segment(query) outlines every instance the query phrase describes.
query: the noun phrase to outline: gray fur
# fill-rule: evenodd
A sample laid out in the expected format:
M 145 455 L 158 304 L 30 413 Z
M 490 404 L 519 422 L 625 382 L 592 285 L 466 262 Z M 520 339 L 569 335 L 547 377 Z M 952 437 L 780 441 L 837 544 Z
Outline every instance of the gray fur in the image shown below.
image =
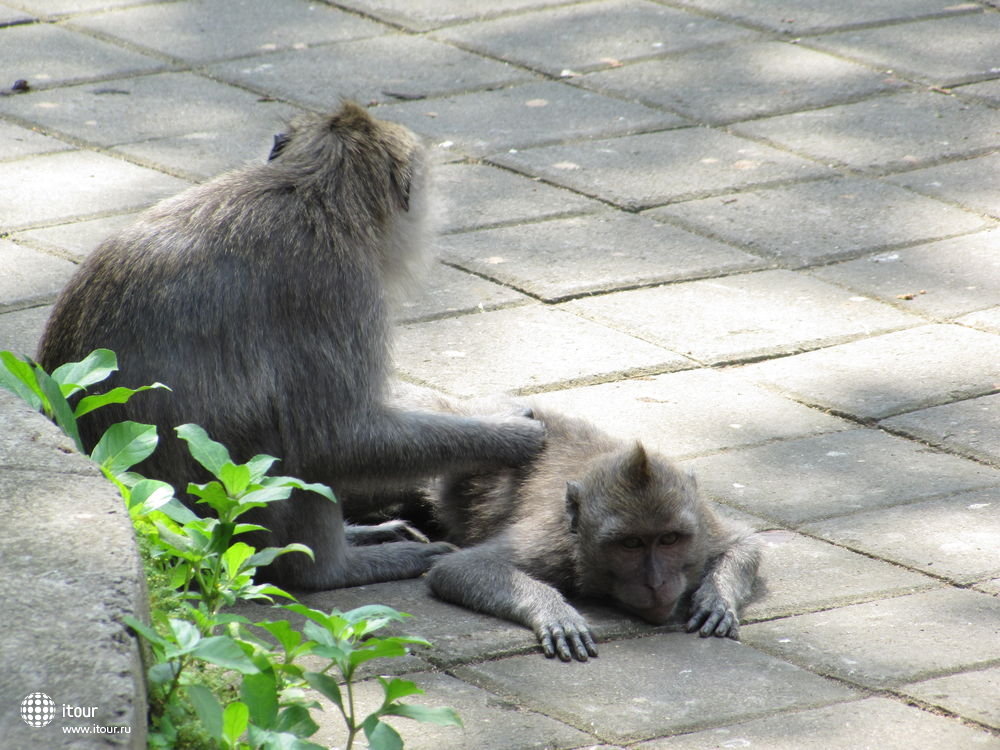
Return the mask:
M 663 457 L 648 453 L 641 445 L 613 439 L 589 423 L 534 407 L 531 411 L 547 428 L 547 445 L 532 463 L 519 469 L 452 476 L 435 484 L 430 495 L 448 539 L 464 549 L 437 561 L 427 576 L 432 591 L 443 599 L 529 626 L 536 633 L 546 655 L 584 661 L 598 652 L 586 620 L 563 597 L 584 596 L 611 600 L 616 605 L 657 625 L 682 616 L 688 631 L 698 630 L 700 635 L 738 638 L 738 610 L 750 597 L 759 562 L 760 544 L 749 528 L 721 519 L 699 494 L 694 479 Z M 652 540 L 644 552 L 628 551 L 623 545 L 627 539 Z M 440 400 L 437 405 L 461 412 L 469 406 Z M 675 543 L 663 544 L 672 533 L 680 534 Z
M 200 424 L 241 462 L 260 452 L 280 457 L 280 472 L 332 486 L 338 505 L 308 492 L 260 511 L 253 520 L 272 530 L 259 544 L 306 543 L 316 554 L 315 564 L 299 553 L 279 558 L 267 575 L 282 584 L 305 588 L 329 588 L 416 576 L 451 546 L 410 541 L 348 546 L 342 514 L 362 515 L 380 492 L 393 492 L 432 475 L 517 465 L 533 457 L 545 439 L 542 425 L 524 418 L 477 418 L 405 411 L 384 404 L 390 345 L 388 304 L 425 262 L 426 156 L 415 136 L 403 126 L 377 121 L 357 105 L 345 102 L 335 114 L 297 118 L 273 160 L 222 175 L 152 207 L 131 227 L 109 238 L 83 263 L 58 300 L 40 346 L 39 360 L 48 370 L 104 346 L 117 352 L 121 369 L 105 387 L 165 382 L 173 391 L 139 393 L 127 406 L 96 411 L 80 425 L 88 451 L 109 424 L 127 418 L 158 425 L 161 446 L 138 470 L 183 489 L 188 481 L 204 481 L 172 429 L 186 421 Z M 349 536 L 359 543 L 384 538 L 355 528 Z

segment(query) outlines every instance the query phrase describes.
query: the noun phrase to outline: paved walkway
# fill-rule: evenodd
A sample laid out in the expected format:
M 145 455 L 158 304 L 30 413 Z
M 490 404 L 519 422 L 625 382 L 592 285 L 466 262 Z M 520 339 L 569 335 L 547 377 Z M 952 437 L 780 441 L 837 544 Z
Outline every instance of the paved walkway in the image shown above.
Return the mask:
M 591 610 L 603 642 L 600 658 L 584 665 L 545 661 L 524 629 L 433 601 L 418 580 L 311 596 L 328 608 L 381 602 L 414 614 L 408 630 L 432 639 L 436 647 L 389 668 L 413 673 L 432 703 L 454 705 L 466 720 L 464 731 L 397 722 L 410 748 L 634 747 L 648 750 L 711 748 L 1000 748 L 1000 151 L 1000 16 L 995 3 L 952 0 L 771 0 L 598 0 L 340 0 L 216 0 L 6 0 L 0 7 L 0 87 L 24 78 L 31 90 L 0 97 L 0 347 L 31 353 L 55 293 L 97 241 L 153 201 L 265 153 L 284 119 L 300 109 L 325 109 L 349 95 L 428 137 L 438 158 L 445 229 L 427 294 L 406 309 L 397 341 L 400 374 L 460 396 L 513 390 L 589 417 L 617 434 L 641 437 L 695 469 L 707 494 L 767 532 L 767 594 L 747 610 L 742 645 L 646 627 L 609 612 Z M 338 742 L 332 718 L 320 741 Z

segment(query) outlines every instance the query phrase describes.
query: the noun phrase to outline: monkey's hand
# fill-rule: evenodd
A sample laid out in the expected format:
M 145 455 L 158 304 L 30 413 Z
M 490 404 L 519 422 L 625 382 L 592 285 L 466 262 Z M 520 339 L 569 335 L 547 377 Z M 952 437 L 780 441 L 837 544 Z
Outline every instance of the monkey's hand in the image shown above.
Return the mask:
M 509 466 L 519 466 L 525 464 L 536 456 L 544 446 L 546 437 L 546 430 L 543 423 L 525 415 L 510 415 L 493 419 L 503 440 L 503 444 L 496 454 L 498 460 Z
M 685 626 L 687 632 L 698 631 L 700 637 L 716 636 L 739 640 L 739 622 L 736 612 L 729 602 L 709 582 L 700 587 L 693 597 L 691 615 Z
M 540 616 L 533 628 L 547 658 L 552 658 L 557 655 L 563 662 L 570 662 L 573 658 L 584 663 L 590 657 L 596 657 L 598 653 L 594 637 L 585 618 L 569 605 L 564 603 L 559 611 L 547 616 Z
M 345 534 L 349 544 L 355 546 L 377 544 L 388 542 L 411 541 L 426 543 L 430 541 L 424 534 L 414 527 L 402 520 L 395 519 L 376 525 L 345 525 Z

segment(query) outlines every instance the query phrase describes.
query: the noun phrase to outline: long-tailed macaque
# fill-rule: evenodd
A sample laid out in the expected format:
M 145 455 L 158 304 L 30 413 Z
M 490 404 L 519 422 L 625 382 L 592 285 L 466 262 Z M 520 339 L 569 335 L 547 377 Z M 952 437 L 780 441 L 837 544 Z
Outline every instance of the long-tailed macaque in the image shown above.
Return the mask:
M 332 486 L 339 504 L 307 492 L 260 510 L 252 520 L 270 529 L 264 544 L 306 543 L 315 553 L 315 563 L 300 553 L 281 556 L 265 574 L 277 583 L 300 588 L 332 588 L 420 575 L 435 558 L 453 549 L 449 544 L 406 541 L 370 544 L 397 536 L 392 529 L 345 528 L 343 513 L 362 514 L 373 498 L 438 474 L 490 470 L 519 465 L 533 457 L 545 441 L 541 424 L 522 417 L 484 418 L 405 411 L 385 405 L 384 397 L 389 361 L 388 302 L 425 260 L 426 154 L 416 137 L 406 127 L 377 120 L 357 104 L 345 103 L 333 115 L 302 115 L 275 142 L 269 161 L 224 174 L 148 209 L 134 225 L 109 238 L 85 260 L 58 300 L 40 344 L 39 362 L 49 370 L 104 346 L 117 352 L 121 369 L 103 388 L 161 381 L 173 390 L 141 393 L 124 406 L 99 410 L 82 419 L 81 432 L 88 451 L 109 424 L 126 418 L 157 425 L 161 444 L 138 471 L 184 489 L 189 481 L 203 480 L 173 428 L 183 423 L 198 423 L 242 462 L 261 452 L 281 458 L 281 473 Z

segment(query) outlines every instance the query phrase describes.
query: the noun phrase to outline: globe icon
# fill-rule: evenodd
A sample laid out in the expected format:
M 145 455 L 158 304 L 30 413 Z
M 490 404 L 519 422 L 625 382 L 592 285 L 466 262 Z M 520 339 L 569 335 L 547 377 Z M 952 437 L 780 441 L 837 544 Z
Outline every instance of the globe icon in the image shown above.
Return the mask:
M 38 728 L 46 726 L 52 721 L 55 715 L 55 703 L 47 694 L 39 692 L 33 692 L 25 697 L 21 703 L 21 715 L 23 719 L 29 726 Z

